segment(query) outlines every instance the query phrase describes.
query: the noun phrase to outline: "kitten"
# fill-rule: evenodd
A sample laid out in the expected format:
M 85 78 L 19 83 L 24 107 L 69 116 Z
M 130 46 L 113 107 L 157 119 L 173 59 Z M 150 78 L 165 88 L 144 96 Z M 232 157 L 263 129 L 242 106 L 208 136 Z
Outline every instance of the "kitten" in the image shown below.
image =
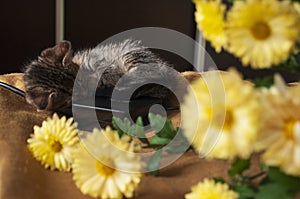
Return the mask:
M 25 69 L 24 79 L 26 100 L 37 108 L 37 110 L 55 112 L 70 113 L 70 109 L 72 104 L 72 95 L 78 98 L 82 97 L 91 96 L 93 91 L 90 85 L 96 82 L 97 88 L 97 95 L 109 97 L 113 89 L 117 89 L 121 91 L 125 91 L 131 88 L 135 85 L 143 85 L 143 83 L 164 81 L 168 84 L 176 79 L 175 75 L 169 72 L 170 65 L 163 61 L 144 46 L 142 46 L 140 41 L 126 40 L 120 43 L 112 43 L 104 45 L 99 45 L 94 48 L 84 50 L 77 52 L 73 55 L 70 41 L 63 41 L 51 48 L 45 49 L 36 60 L 32 61 Z M 154 86 L 150 84 L 135 92 L 135 97 L 144 96 L 150 96 L 164 98 L 170 91 L 162 86 Z M 125 73 L 129 78 L 123 81 L 122 86 L 116 87 L 115 86 L 119 80 Z M 76 78 L 76 93 L 73 89 Z

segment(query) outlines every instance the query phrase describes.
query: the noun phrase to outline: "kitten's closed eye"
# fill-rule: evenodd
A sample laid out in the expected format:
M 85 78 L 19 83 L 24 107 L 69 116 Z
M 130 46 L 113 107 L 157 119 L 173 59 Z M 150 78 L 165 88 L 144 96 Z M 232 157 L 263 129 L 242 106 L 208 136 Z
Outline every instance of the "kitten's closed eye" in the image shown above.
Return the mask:
M 30 104 L 34 104 L 38 110 L 46 110 L 47 106 L 48 106 L 49 100 L 51 93 L 50 91 L 46 91 L 43 87 L 37 87 L 27 90 L 26 95 L 25 93 L 26 99 Z
M 54 92 L 56 91 L 47 90 L 47 88 L 40 87 L 36 87 L 34 88 L 29 90 L 26 94 L 26 98 L 29 103 L 35 105 L 38 111 L 50 111 L 63 109 L 69 102 L 61 99 L 67 99 L 69 95 L 70 94 L 60 92 L 60 93 Z

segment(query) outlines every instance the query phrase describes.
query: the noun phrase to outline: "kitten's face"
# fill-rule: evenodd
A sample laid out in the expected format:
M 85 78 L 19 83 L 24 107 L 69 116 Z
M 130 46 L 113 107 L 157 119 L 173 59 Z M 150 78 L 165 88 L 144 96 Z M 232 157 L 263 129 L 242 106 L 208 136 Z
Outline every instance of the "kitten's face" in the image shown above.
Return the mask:
M 72 88 L 74 83 L 79 66 L 72 62 L 72 56 L 71 43 L 67 41 L 62 41 L 52 48 L 45 49 L 36 60 L 32 61 L 26 68 L 24 76 L 25 88 L 25 93 L 26 99 L 29 103 L 33 105 L 39 110 L 46 111 L 59 112 L 63 112 L 71 107 Z

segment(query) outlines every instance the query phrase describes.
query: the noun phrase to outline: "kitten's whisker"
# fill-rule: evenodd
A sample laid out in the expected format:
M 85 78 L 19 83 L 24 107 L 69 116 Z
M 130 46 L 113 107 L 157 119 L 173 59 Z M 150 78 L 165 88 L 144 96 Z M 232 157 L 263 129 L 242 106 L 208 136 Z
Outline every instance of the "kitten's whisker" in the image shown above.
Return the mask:
M 106 108 L 100 107 L 96 107 L 87 105 L 77 104 L 73 104 L 73 106 L 83 108 L 93 109 L 98 110 L 105 111 L 114 112 L 121 113 L 125 113 L 124 111 L 113 109 Z

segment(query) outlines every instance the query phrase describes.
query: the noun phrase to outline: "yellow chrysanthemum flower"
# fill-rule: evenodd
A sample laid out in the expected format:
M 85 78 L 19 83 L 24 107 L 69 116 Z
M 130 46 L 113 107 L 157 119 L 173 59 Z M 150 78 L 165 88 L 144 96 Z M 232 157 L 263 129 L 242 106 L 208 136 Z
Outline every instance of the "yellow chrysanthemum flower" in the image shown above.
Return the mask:
M 250 64 L 254 68 L 268 68 L 281 62 L 287 59 L 294 48 L 296 41 L 299 36 L 299 15 L 290 2 L 291 1 L 265 0 L 247 0 L 245 1 L 235 1 L 234 5 L 227 15 L 226 32 L 228 39 L 229 46 L 228 47 L 229 52 L 240 58 L 245 66 Z
M 69 171 L 71 168 L 72 152 L 79 142 L 77 126 L 77 123 L 73 123 L 73 117 L 67 120 L 65 116 L 60 119 L 57 114 L 54 114 L 52 118 L 47 118 L 47 120 L 43 122 L 41 127 L 38 126 L 34 126 L 34 134 L 27 140 L 29 149 L 37 160 L 41 161 L 42 165 L 52 170 L 57 169 L 61 171 Z
M 224 14 L 226 7 L 222 4 L 220 0 L 194 0 L 194 2 L 196 6 L 195 19 L 197 23 L 198 27 L 202 32 L 205 39 L 211 42 L 212 46 L 215 48 L 216 52 L 220 52 L 224 46 L 225 46 L 227 41 L 226 36 L 224 30 Z
M 129 143 L 129 138 L 125 136 L 119 138 L 118 134 L 114 132 L 108 127 L 106 129 L 101 131 L 94 129 L 93 133 L 88 134 L 85 139 L 82 140 L 80 148 L 74 153 L 73 174 L 74 174 L 73 178 L 76 184 L 84 194 L 87 194 L 93 197 L 110 198 L 122 198 L 123 194 L 127 197 L 132 197 L 134 191 L 138 185 L 142 176 L 141 171 L 144 165 L 141 161 L 139 155 L 134 152 L 134 147 L 133 142 Z
M 229 187 L 227 184 L 217 183 L 212 180 L 204 179 L 204 181 L 199 183 L 191 188 L 192 190 L 192 192 L 185 195 L 185 199 L 237 199 L 239 194 L 229 189 Z
M 256 138 L 260 125 L 259 119 L 260 109 L 257 93 L 249 82 L 243 81 L 236 71 L 231 71 L 219 74 L 219 72 L 213 71 L 205 73 L 200 79 L 193 82 L 189 90 L 181 109 L 182 119 L 182 127 L 186 136 L 196 150 L 200 155 L 204 155 L 210 158 L 232 159 L 237 156 L 244 158 L 248 157 L 253 152 L 253 143 Z
M 265 125 L 258 137 L 258 140 L 255 145 L 258 150 L 266 150 L 261 159 L 268 165 L 281 167 L 282 170 L 288 174 L 300 176 L 300 94 L 300 85 L 293 87 L 285 88 L 282 82 L 277 76 L 277 80 L 275 86 L 267 92 L 263 92 L 263 96 L 265 101 L 265 116 L 261 122 Z

